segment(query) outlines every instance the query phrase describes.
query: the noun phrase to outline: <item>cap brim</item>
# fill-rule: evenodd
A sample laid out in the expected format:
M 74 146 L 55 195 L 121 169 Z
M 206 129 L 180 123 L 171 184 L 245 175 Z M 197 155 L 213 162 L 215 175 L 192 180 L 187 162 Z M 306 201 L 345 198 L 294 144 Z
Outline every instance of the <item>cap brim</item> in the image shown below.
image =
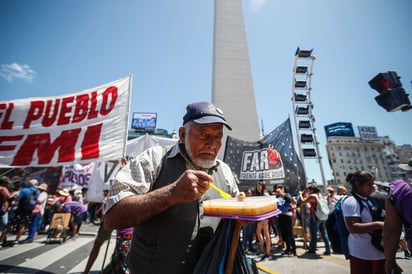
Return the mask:
M 411 171 L 412 170 L 412 166 L 411 166 L 407 164 L 401 164 L 397 165 L 400 166 L 398 167 L 404 170 Z
M 196 119 L 192 120 L 194 123 L 199 124 L 205 124 L 220 123 L 226 126 L 227 129 L 232 130 L 231 126 L 224 120 L 216 116 L 203 116 L 203 117 Z

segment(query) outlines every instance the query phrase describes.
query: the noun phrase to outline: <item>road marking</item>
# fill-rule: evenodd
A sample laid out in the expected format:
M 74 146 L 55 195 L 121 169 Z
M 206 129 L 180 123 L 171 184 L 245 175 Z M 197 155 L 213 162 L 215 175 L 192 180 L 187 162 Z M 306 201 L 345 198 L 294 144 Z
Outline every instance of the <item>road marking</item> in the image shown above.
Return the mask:
M 256 263 L 257 268 L 262 271 L 269 274 L 280 274 L 280 273 L 273 270 L 267 267 L 260 263 Z

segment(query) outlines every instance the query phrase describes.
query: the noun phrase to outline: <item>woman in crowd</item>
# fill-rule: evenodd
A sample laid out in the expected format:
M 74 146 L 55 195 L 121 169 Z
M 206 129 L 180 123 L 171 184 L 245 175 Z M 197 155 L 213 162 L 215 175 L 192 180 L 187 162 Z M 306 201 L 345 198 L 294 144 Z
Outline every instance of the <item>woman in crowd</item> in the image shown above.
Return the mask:
M 244 251 L 248 254 L 255 254 L 257 251 L 254 249 L 253 244 L 254 237 L 256 230 L 256 223 L 254 222 L 250 222 L 246 224 L 248 225 L 243 226 L 242 231 L 242 244 Z M 245 195 L 246 197 L 250 197 L 253 196 L 253 187 L 246 190 Z
M 345 200 L 342 205 L 342 210 L 346 225 L 349 232 L 348 243 L 350 258 L 350 274 L 362 274 L 366 273 L 373 274 L 385 274 L 385 260 L 384 253 L 376 248 L 372 243 L 372 238 L 371 233 L 376 230 L 383 229 L 384 221 L 373 221 L 372 212 L 373 208 L 369 197 L 373 191 L 374 177 L 369 173 L 365 171 L 358 171 L 348 174 L 346 180 L 352 187 L 352 195 Z
M 335 228 L 335 223 L 336 221 L 334 211 L 336 204 L 338 201 L 340 199 L 345 195 L 347 191 L 345 187 L 341 185 L 337 187 L 337 191 L 335 192 L 334 188 L 330 186 L 327 189 L 327 193 L 328 197 L 327 198 L 329 210 L 330 212 L 328 218 L 326 222 L 326 227 L 333 251 L 336 254 L 340 254 L 342 253 L 342 249 L 340 243 L 339 234 L 337 230 Z
M 292 199 L 291 194 L 287 193 L 283 185 L 279 184 L 280 185 L 276 185 L 276 189 L 275 189 L 277 196 L 278 205 L 278 209 L 281 210 L 281 214 L 278 217 L 279 226 L 284 242 L 285 240 L 286 248 L 282 253 L 282 255 L 286 255 L 291 257 L 293 256 L 297 256 L 296 251 L 296 245 L 294 236 L 293 232 L 292 221 Z
M 256 225 L 256 232 L 259 243 L 261 256 L 261 260 L 263 260 L 271 256 L 270 252 L 271 248 L 271 240 L 269 228 L 269 219 L 259 221 Z M 263 181 L 259 181 L 256 186 L 255 192 L 256 196 L 264 196 L 269 195 L 266 189 L 265 183 Z
M 307 253 L 316 254 L 317 246 L 317 235 L 319 230 L 324 241 L 326 250 L 322 255 L 331 255 L 332 249 L 331 251 L 331 246 L 326 228 L 326 220 L 321 220 L 316 216 L 316 212 L 318 205 L 318 200 L 323 198 L 319 188 L 316 184 L 312 184 L 308 186 L 308 194 L 305 198 L 302 192 L 299 192 L 301 202 L 304 204 L 310 203 L 310 217 L 309 221 L 310 237 L 311 235 L 309 250 Z

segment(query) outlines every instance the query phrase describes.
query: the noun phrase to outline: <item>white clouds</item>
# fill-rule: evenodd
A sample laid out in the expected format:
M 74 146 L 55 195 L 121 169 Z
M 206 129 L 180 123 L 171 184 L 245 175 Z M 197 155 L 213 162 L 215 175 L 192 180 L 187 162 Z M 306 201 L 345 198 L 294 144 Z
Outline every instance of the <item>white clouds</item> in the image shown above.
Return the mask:
M 11 82 L 16 79 L 22 79 L 28 82 L 32 81 L 36 72 L 31 69 L 29 65 L 23 64 L 22 65 L 15 63 L 11 63 L 13 64 L 2 64 L 0 70 L 0 76 L 10 82 Z
M 249 1 L 250 5 L 252 11 L 257 11 L 265 4 L 266 0 L 251 0 Z

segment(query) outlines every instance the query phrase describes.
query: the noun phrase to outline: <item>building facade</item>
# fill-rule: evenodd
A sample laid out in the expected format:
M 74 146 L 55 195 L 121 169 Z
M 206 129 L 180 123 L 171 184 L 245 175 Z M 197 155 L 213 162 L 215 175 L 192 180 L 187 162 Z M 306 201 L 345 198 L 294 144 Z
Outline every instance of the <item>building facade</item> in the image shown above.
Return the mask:
M 395 150 L 397 155 L 398 155 L 399 161 L 399 163 L 404 164 L 408 163 L 411 158 L 412 160 L 412 146 L 409 144 L 406 144 L 402 145 L 396 146 Z M 396 177 L 399 178 L 405 178 L 407 175 L 406 171 L 400 170 L 400 177 Z
M 349 173 L 352 173 L 358 170 L 365 170 L 374 174 L 377 181 L 388 182 L 392 180 L 391 170 L 387 160 L 385 149 L 385 144 L 382 142 L 364 142 L 361 138 L 353 136 L 328 136 L 326 147 L 329 163 L 334 175 L 334 183 L 337 185 L 347 185 L 346 178 Z

